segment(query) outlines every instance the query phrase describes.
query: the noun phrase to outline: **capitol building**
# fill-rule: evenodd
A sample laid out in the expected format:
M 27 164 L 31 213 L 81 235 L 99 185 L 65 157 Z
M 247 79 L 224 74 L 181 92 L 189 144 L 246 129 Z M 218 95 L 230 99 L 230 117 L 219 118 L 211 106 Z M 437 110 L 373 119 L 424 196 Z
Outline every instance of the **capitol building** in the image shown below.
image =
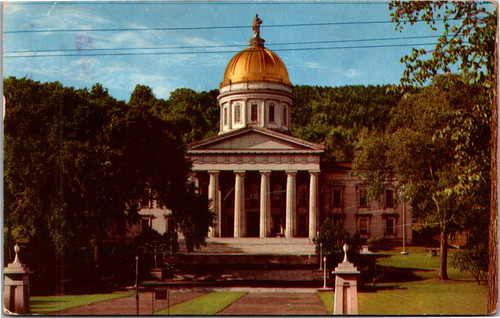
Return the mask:
M 238 53 L 228 62 L 219 88 L 220 124 L 218 135 L 189 144 L 186 154 L 193 163 L 191 178 L 201 193 L 212 200 L 212 209 L 216 216 L 214 227 L 210 229 L 209 238 L 287 238 L 314 238 L 323 222 L 328 218 L 341 224 L 350 234 L 359 233 L 362 239 L 383 238 L 398 244 L 404 240 L 409 245 L 412 241 L 411 209 L 409 205 L 396 202 L 394 185 L 397 180 L 388 180 L 382 197 L 371 202 L 367 200 L 363 180 L 350 174 L 351 163 L 322 164 L 321 157 L 324 151 L 323 145 L 310 142 L 291 136 L 293 100 L 293 88 L 286 66 L 279 56 L 264 46 L 265 41 L 260 37 L 260 20 L 256 15 L 253 27 L 253 36 L 249 41 L 249 47 Z M 168 213 L 151 205 L 140 210 L 144 225 L 149 226 L 162 233 L 168 230 Z

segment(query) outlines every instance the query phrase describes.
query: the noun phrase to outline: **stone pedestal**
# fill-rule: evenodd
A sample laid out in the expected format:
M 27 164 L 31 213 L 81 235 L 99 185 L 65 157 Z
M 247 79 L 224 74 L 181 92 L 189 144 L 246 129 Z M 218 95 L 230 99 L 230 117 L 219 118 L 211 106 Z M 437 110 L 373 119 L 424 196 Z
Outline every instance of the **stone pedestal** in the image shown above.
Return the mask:
M 358 315 L 357 288 L 357 279 L 360 273 L 360 271 L 351 263 L 347 260 L 347 247 L 344 245 L 345 256 L 343 262 L 338 265 L 332 273 L 336 275 L 335 282 L 334 315 Z
M 31 270 L 19 261 L 18 253 L 20 248 L 17 244 L 14 249 L 16 253 L 16 256 L 14 262 L 8 264 L 8 266 L 4 268 L 4 308 L 12 313 L 21 314 L 30 314 L 30 304 L 29 300 L 30 296 L 29 283 L 29 275 L 33 273 Z

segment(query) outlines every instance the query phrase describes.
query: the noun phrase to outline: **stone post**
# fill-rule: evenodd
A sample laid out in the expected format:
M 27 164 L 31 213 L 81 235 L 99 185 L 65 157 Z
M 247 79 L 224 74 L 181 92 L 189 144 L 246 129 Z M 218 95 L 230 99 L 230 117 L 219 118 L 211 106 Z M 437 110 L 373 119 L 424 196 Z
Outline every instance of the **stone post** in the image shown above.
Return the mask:
M 19 254 L 20 247 L 16 244 L 14 248 L 16 255 L 14 261 L 4 268 L 4 309 L 14 313 L 23 315 L 31 313 L 30 308 L 30 304 L 29 275 L 33 273 L 30 269 L 20 262 L 18 253 Z
M 336 275 L 335 282 L 334 315 L 358 315 L 357 288 L 357 278 L 360 273 L 358 269 L 351 263 L 347 260 L 347 244 L 344 244 L 344 261 L 338 265 L 332 273 Z

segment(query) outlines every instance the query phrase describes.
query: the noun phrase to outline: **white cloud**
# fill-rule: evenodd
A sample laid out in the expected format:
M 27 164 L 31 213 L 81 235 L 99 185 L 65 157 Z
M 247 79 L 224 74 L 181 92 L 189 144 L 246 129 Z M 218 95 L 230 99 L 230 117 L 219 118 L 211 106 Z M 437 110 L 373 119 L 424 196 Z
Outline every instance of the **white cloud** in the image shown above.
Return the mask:
M 347 78 L 352 78 L 363 75 L 363 73 L 357 70 L 350 68 L 352 69 L 348 69 L 345 73 L 344 71 L 344 76 L 349 77 Z

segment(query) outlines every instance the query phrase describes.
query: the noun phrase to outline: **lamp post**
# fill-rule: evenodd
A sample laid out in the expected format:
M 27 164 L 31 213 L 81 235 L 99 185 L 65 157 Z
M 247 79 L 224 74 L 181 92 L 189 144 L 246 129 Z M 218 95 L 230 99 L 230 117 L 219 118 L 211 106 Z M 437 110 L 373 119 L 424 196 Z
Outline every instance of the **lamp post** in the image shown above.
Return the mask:
M 326 263 L 327 259 L 326 255 L 323 259 L 324 267 L 324 282 L 323 289 L 326 289 L 327 288 L 326 283 L 326 274 L 327 268 Z
M 319 270 L 322 270 L 323 269 L 323 265 L 322 260 L 323 260 L 322 251 L 322 242 L 319 243 L 320 251 L 320 265 Z
M 402 252 L 399 253 L 402 255 L 407 255 L 408 253 L 406 250 L 406 201 L 403 197 L 403 214 L 402 218 L 403 232 L 403 248 Z M 405 188 L 403 184 L 401 187 L 402 196 L 403 195 L 404 195 Z
M 406 214 L 405 203 L 407 202 L 403 202 L 403 237 L 403 251 L 399 254 L 406 255 L 409 253 L 405 251 L 406 240 Z
M 138 271 L 139 261 L 139 257 L 137 254 L 135 258 L 136 264 L 135 280 L 136 296 L 136 315 L 139 315 L 139 294 L 138 277 Z

